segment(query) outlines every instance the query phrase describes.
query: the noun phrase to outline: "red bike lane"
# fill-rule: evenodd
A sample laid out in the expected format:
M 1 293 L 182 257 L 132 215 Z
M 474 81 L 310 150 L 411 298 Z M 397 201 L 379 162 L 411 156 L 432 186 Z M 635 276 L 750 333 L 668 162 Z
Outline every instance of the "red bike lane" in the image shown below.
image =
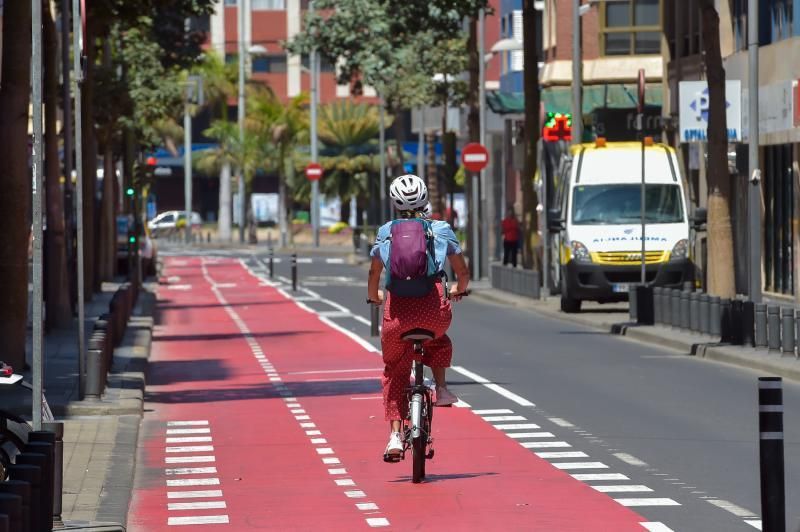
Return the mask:
M 132 530 L 163 530 L 179 524 L 205 528 L 296 530 L 344 530 L 384 527 L 411 529 L 437 527 L 449 530 L 614 530 L 642 530 L 644 518 L 539 458 L 466 408 L 437 409 L 434 416 L 435 458 L 428 462 L 426 483 L 415 485 L 410 482 L 411 460 L 389 465 L 380 460 L 387 435 L 380 395 L 381 358 L 305 307 L 252 275 L 237 261 L 228 259 L 168 258 L 165 271 L 167 283 L 159 292 L 160 317 L 150 364 L 147 403 L 135 495 L 128 524 Z

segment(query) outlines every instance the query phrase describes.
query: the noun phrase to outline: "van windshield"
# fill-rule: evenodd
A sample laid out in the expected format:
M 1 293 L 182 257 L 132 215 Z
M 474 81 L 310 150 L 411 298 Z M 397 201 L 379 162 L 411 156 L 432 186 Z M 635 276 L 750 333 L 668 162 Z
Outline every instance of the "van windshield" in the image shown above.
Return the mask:
M 612 185 L 581 185 L 574 188 L 573 198 L 572 223 L 578 225 L 604 225 L 637 223 L 641 220 L 640 207 L 641 184 L 614 184 Z M 645 221 L 651 224 L 680 223 L 684 221 L 680 186 L 663 184 L 646 185 L 645 199 L 646 209 Z

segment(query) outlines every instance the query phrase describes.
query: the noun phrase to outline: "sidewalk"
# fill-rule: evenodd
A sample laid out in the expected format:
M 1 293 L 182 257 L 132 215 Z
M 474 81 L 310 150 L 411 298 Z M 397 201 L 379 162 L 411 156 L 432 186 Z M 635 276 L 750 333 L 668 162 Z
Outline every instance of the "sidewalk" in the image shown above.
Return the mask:
M 124 530 L 132 486 L 139 427 L 142 414 L 146 364 L 149 354 L 153 323 L 154 294 L 145 287 L 141 292 L 121 345 L 116 349 L 106 391 L 101 400 L 79 400 L 76 325 L 45 335 L 45 393 L 47 401 L 56 419 L 64 422 L 64 451 L 62 515 L 65 530 L 109 531 Z M 118 283 L 104 283 L 101 289 L 86 306 L 85 328 L 88 336 L 96 319 L 107 311 L 112 296 L 118 287 Z M 3 400 L 11 405 L 10 410 L 29 419 L 31 414 L 31 399 L 29 390 L 20 389 Z M 31 373 L 23 373 L 26 381 L 31 382 Z
M 630 322 L 627 303 L 603 304 L 585 302 L 581 313 L 571 314 L 561 313 L 558 296 L 552 296 L 545 300 L 535 300 L 495 289 L 483 283 L 474 285 L 474 295 L 486 301 L 504 305 L 510 305 L 539 313 L 553 318 L 583 325 L 652 345 L 673 349 L 690 356 L 698 356 L 713 360 L 794 380 L 800 380 L 800 360 L 792 355 L 788 356 L 767 350 L 723 344 L 713 337 L 692 333 L 662 325 L 642 326 Z

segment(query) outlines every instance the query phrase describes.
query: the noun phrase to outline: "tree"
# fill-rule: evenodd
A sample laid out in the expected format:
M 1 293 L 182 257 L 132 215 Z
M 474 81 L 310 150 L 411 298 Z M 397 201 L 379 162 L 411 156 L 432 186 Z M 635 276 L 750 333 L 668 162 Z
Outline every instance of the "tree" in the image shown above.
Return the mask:
M 525 105 L 524 111 L 525 117 L 524 137 L 525 147 L 525 159 L 523 173 L 521 180 L 522 198 L 522 228 L 524 237 L 522 262 L 524 267 L 530 269 L 538 266 L 539 261 L 535 253 L 539 243 L 537 210 L 538 200 L 534 185 L 537 161 L 537 148 L 541 126 L 539 122 L 540 103 L 538 61 L 536 49 L 536 29 L 534 0 L 523 0 L 523 45 L 524 67 L 523 77 Z
M 284 247 L 292 236 L 288 229 L 288 221 L 289 203 L 293 195 L 291 190 L 297 187 L 294 179 L 296 172 L 296 148 L 300 145 L 308 143 L 309 115 L 307 108 L 309 99 L 307 93 L 302 93 L 284 104 L 269 87 L 261 87 L 253 90 L 248 100 L 248 118 L 261 139 L 260 144 L 265 147 L 263 165 L 277 172 L 279 180 L 279 224 L 281 243 Z
M 43 1 L 43 18 L 44 81 L 43 85 L 45 110 L 45 176 L 47 227 L 44 244 L 46 323 L 48 330 L 68 324 L 72 318 L 72 311 L 70 299 L 70 286 L 65 231 L 64 202 L 60 181 L 60 168 L 57 123 L 59 93 L 58 72 L 58 41 L 55 21 L 48 1 Z M 64 178 L 70 179 L 71 175 Z
M 3 303 L 0 307 L 0 336 L 3 340 L 3 360 L 19 369 L 25 366 L 25 346 L 28 291 L 28 238 L 30 231 L 28 220 L 30 189 L 30 180 L 28 172 L 28 139 L 27 135 L 30 81 L 31 33 L 31 2 L 6 2 L 3 8 L 2 49 L 2 66 L 0 90 L 0 160 L 4 166 L 0 176 L 0 209 L 5 219 L 13 222 L 4 224 L 3 236 L 0 240 L 0 291 L 3 295 Z
M 733 242 L 730 208 L 731 191 L 730 178 L 728 174 L 725 75 L 721 57 L 719 27 L 719 16 L 713 0 L 700 0 L 701 22 L 706 72 L 709 93 L 708 146 L 707 178 L 708 182 L 708 289 L 709 293 L 722 297 L 735 297 L 735 285 Z M 751 138 L 749 142 L 759 142 Z

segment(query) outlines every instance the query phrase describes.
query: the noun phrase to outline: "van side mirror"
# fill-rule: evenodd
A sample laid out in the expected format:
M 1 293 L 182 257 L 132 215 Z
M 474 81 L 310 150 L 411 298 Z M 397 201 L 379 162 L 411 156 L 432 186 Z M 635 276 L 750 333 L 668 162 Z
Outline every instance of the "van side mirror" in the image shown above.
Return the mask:
M 695 211 L 691 221 L 693 226 L 695 230 L 699 230 L 704 225 L 707 223 L 707 208 L 699 208 L 695 210 Z
M 557 233 L 565 229 L 565 224 L 560 209 L 549 209 L 547 215 L 547 223 L 549 231 L 552 232 Z

